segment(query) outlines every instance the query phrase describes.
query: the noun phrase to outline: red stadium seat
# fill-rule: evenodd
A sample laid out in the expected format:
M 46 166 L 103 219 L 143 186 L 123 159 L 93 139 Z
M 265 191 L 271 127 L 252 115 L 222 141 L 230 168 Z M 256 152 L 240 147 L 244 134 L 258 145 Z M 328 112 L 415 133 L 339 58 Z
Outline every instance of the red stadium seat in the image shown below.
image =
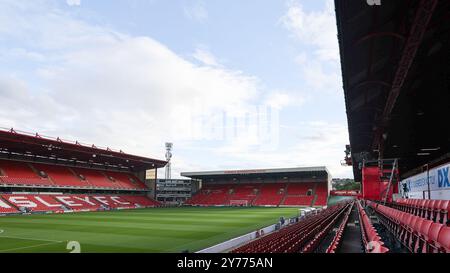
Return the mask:
M 444 226 L 438 223 L 432 223 L 428 233 L 428 241 L 429 251 L 426 252 L 438 252 L 438 250 L 436 246 L 438 238 L 440 232 L 443 227 Z
M 437 240 L 437 246 L 440 252 L 450 253 L 450 227 L 444 226 L 443 226 L 439 233 Z

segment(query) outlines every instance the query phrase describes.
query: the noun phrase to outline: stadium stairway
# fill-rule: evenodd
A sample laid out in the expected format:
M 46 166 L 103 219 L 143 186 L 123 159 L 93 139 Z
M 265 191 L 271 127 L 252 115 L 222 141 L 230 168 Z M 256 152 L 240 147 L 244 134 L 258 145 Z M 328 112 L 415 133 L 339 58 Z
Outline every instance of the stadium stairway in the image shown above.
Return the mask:
M 334 250 L 337 253 L 363 253 L 363 249 L 361 239 L 361 233 L 360 228 L 358 222 L 359 222 L 357 209 L 354 205 L 349 215 L 349 218 L 346 224 L 343 232 L 340 247 Z

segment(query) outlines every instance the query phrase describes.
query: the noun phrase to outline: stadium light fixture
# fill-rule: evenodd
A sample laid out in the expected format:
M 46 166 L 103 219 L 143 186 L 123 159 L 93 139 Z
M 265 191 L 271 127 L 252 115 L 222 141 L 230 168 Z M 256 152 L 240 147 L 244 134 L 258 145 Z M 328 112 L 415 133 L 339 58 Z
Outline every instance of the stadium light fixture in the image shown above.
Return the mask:
M 436 151 L 440 149 L 440 147 L 436 147 L 434 148 L 423 148 L 419 150 L 426 152 L 431 151 Z

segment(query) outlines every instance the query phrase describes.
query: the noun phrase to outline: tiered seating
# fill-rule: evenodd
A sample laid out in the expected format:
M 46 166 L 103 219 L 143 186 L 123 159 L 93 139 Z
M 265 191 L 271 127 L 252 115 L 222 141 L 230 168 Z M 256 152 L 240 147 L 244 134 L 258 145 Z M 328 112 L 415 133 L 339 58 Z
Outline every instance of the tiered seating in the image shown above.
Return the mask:
M 44 211 L 59 211 L 63 209 L 60 202 L 58 202 L 50 196 L 46 195 L 22 194 L 3 194 L 1 197 L 9 203 L 19 208 L 23 207 L 35 212 Z
M 28 163 L 12 161 L 0 160 L 0 168 L 1 170 L 0 183 L 16 185 L 26 185 L 41 186 L 52 185 L 51 181 L 45 178 L 40 177 L 37 173 L 35 173 Z
M 314 183 L 289 183 L 287 187 L 287 195 L 282 204 L 282 205 L 291 206 L 311 206 L 314 198 L 314 196 L 312 195 L 312 191 L 314 188 Z M 308 195 L 308 191 L 311 191 L 310 195 Z
M 262 205 L 275 206 L 281 205 L 280 204 L 285 194 L 284 190 L 286 186 L 286 184 L 272 183 L 270 184 L 261 184 L 259 193 L 256 199 L 253 204 L 258 206 Z
M 283 205 L 287 205 L 287 206 L 291 205 L 292 206 L 311 206 L 314 196 L 310 195 L 311 196 L 304 196 L 298 195 L 300 196 L 286 196 L 285 201 L 284 199 Z
M 192 198 L 186 202 L 187 204 L 198 205 L 208 206 L 221 205 L 229 205 L 229 199 L 230 195 L 229 192 L 232 185 L 223 185 L 219 184 L 217 185 L 207 185 L 198 193 Z
M 105 175 L 112 177 L 118 185 L 118 186 L 123 188 L 126 189 L 145 189 L 146 187 L 140 180 L 135 177 L 130 177 L 128 174 L 119 172 L 105 171 Z
M 339 214 L 343 213 L 350 203 L 341 203 L 321 211 L 317 214 L 307 216 L 306 218 L 298 222 L 280 230 L 255 240 L 232 251 L 234 253 L 274 253 L 287 252 L 291 253 L 296 252 L 310 252 L 320 241 L 324 235 L 323 231 L 330 227 L 330 223 L 334 223 L 339 218 Z
M 325 183 L 304 183 L 300 182 L 287 184 L 283 183 L 238 184 L 232 184 L 213 185 L 205 184 L 203 188 L 196 194 L 191 199 L 187 200 L 185 204 L 206 206 L 215 205 L 220 205 L 224 206 L 237 204 L 241 200 L 248 205 L 263 206 L 311 206 L 315 197 L 315 194 L 307 195 L 309 190 L 314 190 L 316 184 L 319 189 L 316 205 L 321 206 L 325 206 L 327 202 L 327 189 Z M 325 184 L 320 189 L 320 184 Z
M 393 207 L 402 211 L 410 213 L 414 215 L 419 216 L 438 223 L 446 224 L 450 224 L 448 216 L 450 209 L 450 200 L 441 200 L 419 199 L 399 199 L 394 203 L 389 205 Z
M 92 186 L 86 181 L 84 181 L 79 178 L 73 173 L 72 173 L 68 167 L 51 165 L 45 164 L 39 164 L 33 163 L 33 165 L 37 170 L 46 172 L 48 176 L 53 182 L 56 186 L 63 186 L 86 187 Z
M 12 213 L 16 213 L 19 211 L 16 208 L 11 205 L 7 203 L 0 197 L 0 214 L 7 214 Z
M 327 184 L 325 183 L 318 183 L 315 192 L 316 196 L 316 202 L 315 200 L 314 206 L 326 206 L 327 204 L 328 195 Z
M 85 177 L 86 181 L 90 183 L 92 186 L 100 188 L 117 188 L 119 189 L 123 187 L 118 183 L 109 179 L 108 178 L 103 172 L 96 170 L 90 169 L 72 168 L 78 176 L 80 174 Z
M 237 201 L 246 201 L 249 205 L 254 203 L 253 202 L 257 196 L 256 193 L 258 190 L 258 186 L 254 184 L 245 184 L 241 185 L 237 185 L 233 187 L 233 192 L 229 197 L 230 202 Z
M 346 226 L 351 212 L 353 207 L 353 202 L 347 211 L 344 216 L 344 218 L 338 228 L 332 241 L 326 250 L 325 253 L 335 253 L 337 248 L 341 245 L 340 244 L 344 230 Z
M 365 252 L 370 253 L 385 253 L 389 251 L 389 249 L 383 246 L 384 244 L 376 230 L 373 226 L 371 221 L 361 204 L 360 201 L 356 201 L 361 228 L 362 238 L 363 244 L 365 248 Z
M 53 197 L 56 199 L 54 200 L 56 200 L 62 204 L 67 208 L 71 209 L 75 211 L 93 211 L 97 210 L 101 208 L 101 203 L 100 203 L 89 196 L 87 195 L 57 195 Z
M 144 196 L 111 195 L 83 195 L 69 194 L 65 195 L 37 194 L 4 194 L 0 196 L 0 212 L 17 212 L 16 208 L 29 208 L 32 212 L 43 211 L 62 211 L 68 209 L 75 211 L 88 210 L 92 211 L 102 209 L 108 209 L 146 207 L 159 205 L 159 203 L 151 199 Z
M 148 198 L 144 196 L 121 196 L 128 201 L 133 202 L 131 203 L 137 204 L 141 207 L 156 207 L 161 205 L 161 203 L 155 200 Z
M 314 186 L 314 183 L 289 183 L 287 189 L 287 194 L 290 195 L 307 195 L 308 190 L 313 190 Z
M 369 201 L 367 201 L 368 205 L 374 209 L 379 215 L 380 222 L 390 230 L 402 243 L 402 244 L 412 252 L 418 253 L 436 253 L 441 252 L 446 253 L 450 253 L 450 227 L 440 223 L 436 223 L 431 220 L 417 216 L 411 213 L 402 211 Z
M 130 173 L 126 173 L 114 171 L 105 171 L 90 169 L 61 166 L 39 163 L 30 163 L 14 161 L 0 160 L 0 184 L 36 186 L 67 187 L 90 188 L 128 189 L 138 190 L 146 188 L 145 184 L 136 177 Z M 45 177 L 38 175 L 41 171 Z
M 97 202 L 102 204 L 110 208 L 135 208 L 136 206 L 135 204 L 128 201 L 120 196 L 114 195 L 92 195 L 92 198 L 96 200 Z
M 339 211 L 338 212 L 331 220 L 326 223 L 322 225 L 320 225 L 320 229 L 318 229 L 318 232 L 310 242 L 303 248 L 302 252 L 304 253 L 311 252 L 315 249 L 317 248 L 317 247 L 326 235 L 330 232 L 333 227 L 341 217 L 343 214 L 348 217 L 348 216 L 351 211 L 353 204 L 348 204 L 343 210 Z

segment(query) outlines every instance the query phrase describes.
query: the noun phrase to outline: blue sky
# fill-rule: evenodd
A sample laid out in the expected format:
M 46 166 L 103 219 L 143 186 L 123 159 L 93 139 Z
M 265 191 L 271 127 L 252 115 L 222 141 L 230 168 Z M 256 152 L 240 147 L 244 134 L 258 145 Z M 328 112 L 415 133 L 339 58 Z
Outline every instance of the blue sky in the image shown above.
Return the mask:
M 124 1 L 90 0 L 38 0 L 34 1 L 2 0 L 0 4 L 0 110 L 0 126 L 8 127 L 123 149 L 127 152 L 158 158 L 164 158 L 164 141 L 174 142 L 173 172 L 176 178 L 180 171 L 283 167 L 326 165 L 335 177 L 351 177 L 351 169 L 340 165 L 348 139 L 333 2 L 329 0 L 247 0 L 243 1 L 195 0 L 140 0 Z

